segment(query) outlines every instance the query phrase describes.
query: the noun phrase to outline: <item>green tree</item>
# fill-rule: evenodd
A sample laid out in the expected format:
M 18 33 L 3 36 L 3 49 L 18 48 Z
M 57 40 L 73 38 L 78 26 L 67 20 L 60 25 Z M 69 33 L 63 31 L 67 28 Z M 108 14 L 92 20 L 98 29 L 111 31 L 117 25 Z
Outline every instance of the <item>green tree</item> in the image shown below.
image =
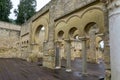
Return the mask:
M 16 22 L 18 24 L 23 24 L 23 23 L 27 21 L 25 20 L 27 20 L 35 14 L 36 8 L 36 0 L 20 0 L 20 4 L 18 5 L 18 9 L 17 10 L 15 9 L 14 11 L 17 17 Z
M 12 7 L 12 4 L 10 0 L 0 0 L 0 20 L 3 21 L 9 22 L 9 17 L 10 11 Z

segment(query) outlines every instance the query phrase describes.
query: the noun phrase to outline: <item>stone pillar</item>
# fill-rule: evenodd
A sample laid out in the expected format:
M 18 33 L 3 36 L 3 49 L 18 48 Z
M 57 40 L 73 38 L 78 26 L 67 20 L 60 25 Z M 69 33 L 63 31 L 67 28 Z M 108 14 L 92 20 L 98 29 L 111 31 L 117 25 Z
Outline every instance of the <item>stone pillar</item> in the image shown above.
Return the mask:
M 105 29 L 105 33 L 104 31 L 103 35 L 99 35 L 103 38 L 104 42 L 104 52 L 103 56 L 106 67 L 106 70 L 110 70 L 110 52 L 109 39 L 109 24 L 108 19 L 109 21 L 108 16 L 108 10 L 106 6 L 107 3 L 111 1 L 110 0 L 106 0 L 105 6 L 103 7 L 104 15 L 104 19 L 105 25 L 104 23 Z
M 109 41 L 109 37 L 108 36 L 110 35 L 107 34 L 103 37 L 105 37 L 104 40 L 104 59 L 107 71 L 108 70 L 110 70 L 110 50 Z
M 55 10 L 56 0 L 52 0 L 50 3 L 50 5 L 51 5 L 53 6 L 49 6 L 49 19 L 48 23 L 49 21 L 48 26 L 48 30 L 49 34 L 46 35 L 48 35 L 48 39 L 45 48 L 46 46 L 46 50 L 44 54 L 46 54 L 42 57 L 44 57 L 43 62 L 43 66 L 48 68 L 55 69 L 55 41 L 54 43 L 55 39 L 54 40 L 55 36 L 54 38 L 55 30 L 55 21 L 54 23 L 55 17 L 55 13 L 52 13 L 56 11 Z
M 96 63 L 96 56 L 95 58 L 96 54 L 96 40 L 95 33 L 97 33 L 93 30 L 91 30 L 90 33 L 90 62 L 92 62 Z
M 83 38 L 85 37 L 79 39 L 83 40 L 82 41 L 82 73 L 83 75 L 87 74 L 87 56 L 86 43 L 87 38 Z
M 61 60 L 60 51 L 61 51 L 60 48 L 61 50 L 60 45 L 61 43 L 60 42 L 56 42 L 56 52 L 55 50 L 56 54 L 56 65 L 55 69 L 60 69 L 61 67 Z
M 97 56 L 96 60 L 98 61 L 98 58 L 100 58 L 100 55 L 102 59 L 106 59 L 104 57 L 106 51 L 107 53 L 107 50 L 105 49 L 101 51 L 100 49 L 101 47 L 100 48 L 100 43 L 96 43 L 98 44 L 97 48 L 98 46 L 97 53 L 96 52 Z M 105 43 L 105 37 L 103 33 L 99 34 L 97 34 L 97 38 L 98 37 L 102 38 L 102 42 L 103 40 L 104 42 L 103 41 L 104 45 L 105 46 L 106 41 Z M 106 54 L 109 55 L 109 54 L 110 53 Z M 104 48 L 105 48 L 106 47 L 104 47 Z
M 71 44 L 70 40 L 65 40 L 65 47 L 66 45 L 65 50 L 67 62 L 66 69 L 67 72 L 71 72 L 72 71 L 71 68 Z
M 110 58 L 111 62 L 111 77 L 112 75 L 111 80 L 120 80 L 120 0 L 115 0 L 111 3 L 110 3 L 108 7 L 109 11 L 109 25 L 110 39 L 110 56 L 111 60 Z

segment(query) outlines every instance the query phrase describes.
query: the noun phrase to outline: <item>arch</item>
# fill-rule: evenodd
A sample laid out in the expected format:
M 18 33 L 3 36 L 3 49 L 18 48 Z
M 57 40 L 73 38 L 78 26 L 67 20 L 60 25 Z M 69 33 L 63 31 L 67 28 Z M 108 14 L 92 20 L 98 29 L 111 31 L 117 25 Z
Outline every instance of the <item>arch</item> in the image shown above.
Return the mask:
M 75 30 L 78 30 L 78 32 L 82 32 L 80 30 L 82 22 L 81 24 L 81 20 L 80 17 L 79 17 L 75 15 L 71 16 L 67 21 L 66 27 L 66 31 L 67 33 L 65 37 L 68 39 L 69 38 L 71 33 L 70 34 L 70 30 L 74 27 Z M 72 30 L 72 32 L 73 32 L 73 31 Z M 73 34 L 74 36 L 74 33 Z M 72 35 L 71 36 L 72 38 Z
M 43 18 L 40 18 L 40 19 L 34 22 L 33 21 L 32 28 L 31 28 L 32 29 L 32 42 L 35 42 L 35 36 L 37 31 L 40 32 L 38 31 L 40 29 L 41 26 L 44 26 L 45 29 L 45 41 L 47 41 L 48 40 L 48 22 L 47 19 L 43 17 Z M 37 29 L 38 29 L 38 30 Z
M 100 41 L 99 42 L 100 48 L 104 49 L 104 41 L 102 40 Z
M 104 49 L 104 44 L 102 37 L 98 36 L 96 36 L 96 53 L 97 57 L 96 55 L 96 60 L 101 59 L 99 58 L 103 59 L 104 57 L 104 51 L 103 53 Z M 101 43 L 102 41 L 103 43 Z
M 59 39 L 58 38 L 58 33 L 62 31 L 63 31 L 65 35 L 66 33 L 64 28 L 66 27 L 66 24 L 63 20 L 58 23 L 57 24 L 55 30 L 55 40 Z M 64 37 L 64 36 L 63 35 L 63 37 Z
M 73 35 L 73 37 L 78 36 L 79 36 L 79 30 L 76 30 Z
M 84 28 L 84 31 L 87 35 L 90 30 L 91 29 L 92 29 L 96 30 L 96 34 L 99 30 L 97 24 L 95 22 L 91 22 L 87 24 Z
M 77 34 L 73 36 L 75 40 L 79 40 L 79 34 Z
M 61 22 L 57 24 L 55 29 L 57 33 L 62 30 L 63 31 L 65 30 L 63 29 L 66 25 L 67 24 L 63 21 L 61 21 Z
M 80 17 L 78 15 L 73 15 L 69 17 L 66 21 L 67 24 L 72 18 L 74 18 L 80 19 Z
M 40 41 L 40 37 L 39 39 L 41 33 L 43 35 L 41 39 L 42 41 L 43 37 L 45 42 L 45 34 L 44 36 L 45 31 L 45 27 L 42 25 L 41 25 L 38 27 L 37 28 L 35 32 L 35 38 L 34 38 L 36 43 L 40 43 L 36 41 Z
M 59 24 L 63 23 L 66 23 L 66 21 L 62 20 L 58 21 L 55 25 L 56 28 Z
M 97 26 L 99 30 L 98 34 L 99 33 L 104 33 L 105 31 L 105 26 L 104 17 L 104 13 L 101 9 L 97 8 L 96 10 L 96 8 L 92 8 L 92 9 L 87 10 L 89 11 L 84 12 L 84 15 L 83 15 L 81 20 L 82 24 L 83 27 L 81 28 L 82 34 L 79 35 L 84 36 L 86 34 L 85 29 L 86 29 L 86 30 L 90 28 L 88 26 L 88 28 L 84 28 L 89 25 L 93 25 L 95 23 Z
M 58 38 L 63 39 L 64 34 L 64 30 L 63 32 L 62 30 L 58 32 Z
M 80 17 L 81 18 L 88 12 L 92 10 L 96 10 L 94 9 L 99 10 L 103 12 L 103 8 L 97 7 L 91 7 L 87 9 L 85 9 L 85 10 Z
M 101 38 L 103 37 L 97 36 L 96 39 L 96 46 L 99 46 L 99 43 L 104 40 Z
M 29 43 L 28 39 L 27 41 L 27 45 Z
M 64 32 L 64 37 L 67 39 L 69 35 L 69 30 L 73 27 L 75 26 L 78 30 L 80 30 L 81 26 L 81 20 L 79 16 L 77 15 L 73 15 L 69 17 L 66 21 L 64 20 L 60 20 L 56 25 L 55 34 L 56 34 L 61 30 L 65 31 Z M 81 31 L 79 31 L 79 32 L 80 32 Z
M 73 35 L 77 29 L 76 27 L 72 27 L 69 31 L 69 36 L 72 37 L 73 37 Z

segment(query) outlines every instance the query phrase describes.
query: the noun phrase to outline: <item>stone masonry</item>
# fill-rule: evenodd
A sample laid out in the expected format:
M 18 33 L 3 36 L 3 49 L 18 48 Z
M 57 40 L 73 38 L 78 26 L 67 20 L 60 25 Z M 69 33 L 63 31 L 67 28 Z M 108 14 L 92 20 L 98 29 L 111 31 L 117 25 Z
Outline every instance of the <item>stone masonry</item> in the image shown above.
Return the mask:
M 22 28 L 18 25 L 16 25 L 4 22 L 0 22 L 0 57 L 5 57 L 3 58 L 12 57 L 18 57 L 20 45 L 19 46 L 20 36 L 20 28 Z

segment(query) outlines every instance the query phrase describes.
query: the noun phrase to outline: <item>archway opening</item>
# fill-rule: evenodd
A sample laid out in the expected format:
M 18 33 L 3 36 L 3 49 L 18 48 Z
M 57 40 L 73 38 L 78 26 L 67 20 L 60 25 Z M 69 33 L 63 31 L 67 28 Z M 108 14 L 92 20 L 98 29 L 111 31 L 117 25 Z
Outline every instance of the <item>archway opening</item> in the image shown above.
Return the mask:
M 75 41 L 76 40 L 79 40 L 79 35 L 78 34 L 74 36 Z
M 70 43 L 72 44 L 72 48 L 71 52 L 72 50 L 71 54 L 73 55 L 72 60 L 79 59 L 77 58 L 82 58 L 81 49 L 82 51 L 82 45 L 79 39 L 79 35 L 77 33 L 74 37 L 74 40 Z
M 37 43 L 38 44 L 43 42 L 45 38 L 45 27 L 42 25 L 41 25 L 36 29 L 35 36 L 35 43 Z
M 57 37 L 58 35 L 58 39 L 62 40 L 64 36 L 64 31 L 60 30 L 62 31 L 59 31 Z
M 102 39 L 99 43 L 100 48 L 103 49 L 104 49 L 104 41 Z
M 85 26 L 84 31 L 86 36 L 90 38 L 86 41 L 87 43 L 86 47 L 87 51 L 87 61 L 89 62 L 96 63 L 97 62 L 96 58 L 97 60 L 96 55 L 96 35 L 99 31 L 99 29 L 98 25 L 94 22 L 91 22 L 89 23 Z
M 104 42 L 102 38 L 98 36 L 96 38 L 96 59 L 98 63 L 100 58 L 101 59 L 103 60 L 104 58 Z
M 73 34 L 74 34 L 77 29 L 76 27 L 73 27 L 69 30 L 69 34 L 70 38 L 74 38 Z
M 43 54 L 43 47 L 45 39 L 45 27 L 42 25 L 41 25 L 37 27 L 35 34 L 35 42 L 34 51 L 37 52 L 33 54 L 36 55 L 37 59 L 37 61 L 42 62 Z
M 94 32 L 98 33 L 99 29 L 97 24 L 93 22 L 89 23 L 88 23 L 84 29 L 84 30 L 87 35 L 90 34 L 91 31 L 96 31 Z

